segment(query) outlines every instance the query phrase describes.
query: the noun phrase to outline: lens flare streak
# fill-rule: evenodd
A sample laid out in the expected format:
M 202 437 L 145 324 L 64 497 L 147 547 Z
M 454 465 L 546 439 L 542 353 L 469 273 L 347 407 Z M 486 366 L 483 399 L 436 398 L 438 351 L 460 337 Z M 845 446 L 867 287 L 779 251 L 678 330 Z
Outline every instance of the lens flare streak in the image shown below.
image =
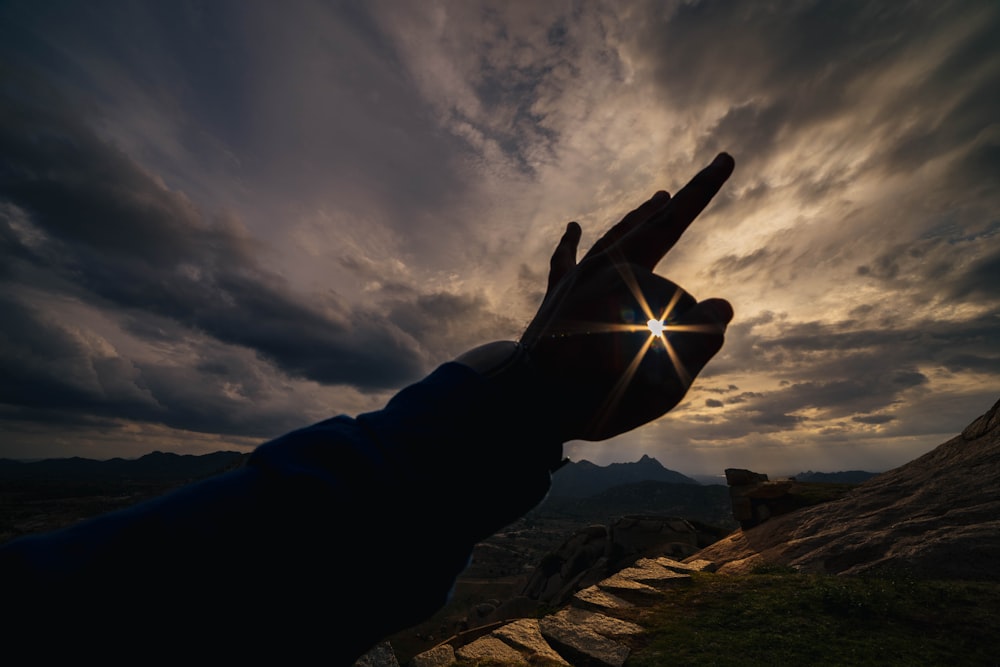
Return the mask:
M 693 380 L 666 334 L 673 332 L 715 333 L 717 328 L 710 325 L 700 324 L 676 325 L 667 323 L 668 317 L 683 294 L 679 287 L 676 291 L 658 319 L 653 312 L 628 264 L 619 262 L 616 267 L 648 320 L 645 325 L 622 323 L 604 323 L 600 324 L 580 322 L 573 324 L 565 333 L 639 332 L 646 331 L 650 334 L 622 374 L 595 417 L 594 424 L 599 430 L 607 416 L 613 415 L 615 408 L 621 400 L 647 352 L 658 338 L 662 342 L 680 380 L 686 388 Z
M 595 417 L 594 425 L 599 429 L 603 427 L 603 423 L 606 417 L 611 415 L 623 396 L 632 378 L 635 374 L 643 358 L 655 340 L 655 336 L 649 336 L 621 376 Z M 637 327 L 639 331 L 644 327 Z M 674 355 L 670 355 L 673 360 Z

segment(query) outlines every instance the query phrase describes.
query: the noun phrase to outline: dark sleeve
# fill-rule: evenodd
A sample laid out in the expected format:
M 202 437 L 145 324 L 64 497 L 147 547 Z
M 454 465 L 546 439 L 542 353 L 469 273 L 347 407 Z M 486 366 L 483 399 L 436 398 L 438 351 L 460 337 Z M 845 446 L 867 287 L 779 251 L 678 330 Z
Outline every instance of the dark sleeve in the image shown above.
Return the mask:
M 352 418 L 339 416 L 288 434 L 259 447 L 241 469 L 185 488 L 159 499 L 50 534 L 21 539 L 0 550 L 0 566 L 9 604 L 21 607 L 20 619 L 73 628 L 83 642 L 100 635 L 95 625 L 128 629 L 116 636 L 155 642 L 169 636 L 172 652 L 188 644 L 214 646 L 233 658 L 232 633 L 253 632 L 254 657 L 268 651 L 324 656 L 345 662 L 385 636 L 422 620 L 444 604 L 455 578 L 466 565 L 473 546 L 541 502 L 561 457 L 561 442 L 545 429 L 538 387 L 515 374 L 487 380 L 463 365 L 450 363 L 396 395 L 382 410 Z M 104 611 L 99 621 L 88 614 L 97 603 Z

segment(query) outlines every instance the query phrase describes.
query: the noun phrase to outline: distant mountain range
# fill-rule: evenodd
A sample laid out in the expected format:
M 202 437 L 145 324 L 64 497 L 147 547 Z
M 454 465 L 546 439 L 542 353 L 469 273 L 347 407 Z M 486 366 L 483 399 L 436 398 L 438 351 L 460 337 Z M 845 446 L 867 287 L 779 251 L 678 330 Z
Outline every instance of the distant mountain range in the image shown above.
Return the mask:
M 125 479 L 166 481 L 171 480 L 180 481 L 204 478 L 238 466 L 249 455 L 239 452 L 223 451 L 202 455 L 184 455 L 156 451 L 136 459 L 116 458 L 102 461 L 76 457 L 26 462 L 8 459 L 0 459 L 0 480 L 70 480 L 74 481 L 112 479 L 116 480 Z
M 809 471 L 799 473 L 794 475 L 794 479 L 801 482 L 830 483 L 859 484 L 864 482 L 880 473 L 857 470 L 851 470 L 828 473 Z
M 728 488 L 724 486 L 664 482 L 652 480 L 645 480 L 615 486 L 588 497 L 548 496 L 539 507 L 538 512 L 570 517 L 586 518 L 589 523 L 610 523 L 621 516 L 642 514 L 676 516 L 729 530 L 738 526 L 733 516 Z
M 249 454 L 232 451 L 222 451 L 201 455 L 186 455 L 155 451 L 136 459 L 122 459 L 98 460 L 76 457 L 26 461 L 0 458 L 0 479 L 94 480 L 98 479 L 191 480 L 205 477 L 239 466 Z M 554 474 L 550 496 L 557 498 L 588 498 L 618 486 L 649 481 L 697 485 L 711 483 L 726 485 L 724 476 L 702 476 L 696 479 L 664 467 L 657 459 L 644 454 L 638 461 L 600 466 L 586 460 L 566 464 Z M 851 470 L 830 473 L 809 471 L 799 473 L 794 476 L 797 481 L 859 484 L 879 474 L 860 470 Z
M 593 496 L 617 486 L 648 481 L 664 482 L 674 484 L 686 484 L 699 485 L 698 481 L 675 471 L 667 469 L 654 458 L 644 454 L 639 461 L 628 463 L 613 463 L 607 466 L 599 466 L 587 460 L 567 463 L 553 475 L 550 497 L 557 498 L 583 498 Z
M 551 491 L 546 499 L 534 512 L 535 517 L 557 517 L 561 522 L 608 523 L 623 515 L 646 514 L 678 516 L 727 530 L 737 525 L 732 515 L 729 491 L 721 477 L 711 479 L 722 484 L 707 485 L 681 473 L 666 468 L 654 458 L 644 454 L 638 461 L 600 466 L 585 460 L 567 463 L 553 475 Z M 94 511 L 108 511 L 122 505 L 166 492 L 170 488 L 218 474 L 243 464 L 249 454 L 231 451 L 223 451 L 202 455 L 183 455 L 156 451 L 136 459 L 117 458 L 101 461 L 77 457 L 26 462 L 0 458 L 0 483 L 8 493 L 19 493 L 22 501 L 28 491 L 51 502 L 54 497 L 68 506 L 46 527 L 56 527 Z M 795 476 L 798 481 L 858 484 L 876 474 L 857 470 L 826 473 L 808 471 Z M 37 528 L 34 523 L 19 524 L 23 516 L 8 519 L 11 537 Z M 95 494 L 124 499 L 120 502 L 91 506 L 84 501 Z

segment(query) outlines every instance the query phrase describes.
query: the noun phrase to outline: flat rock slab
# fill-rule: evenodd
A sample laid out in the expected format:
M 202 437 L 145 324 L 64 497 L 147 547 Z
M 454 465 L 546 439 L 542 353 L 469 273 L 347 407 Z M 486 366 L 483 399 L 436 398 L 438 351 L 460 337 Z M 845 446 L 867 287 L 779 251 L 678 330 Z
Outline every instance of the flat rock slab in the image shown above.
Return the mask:
M 622 667 L 630 652 L 627 645 L 598 633 L 586 626 L 574 623 L 558 613 L 539 620 L 541 632 L 548 642 L 573 664 L 594 664 L 611 667 Z M 579 612 L 588 613 L 581 610 L 574 610 Z
M 663 566 L 676 571 L 715 572 L 718 566 L 714 562 L 704 559 L 688 559 L 684 562 L 679 562 L 669 558 L 661 557 L 654 560 Z
M 661 589 L 679 587 L 690 583 L 691 579 L 690 573 L 680 573 L 667 568 L 651 559 L 641 559 L 631 567 L 625 568 L 618 572 L 618 576 Z
M 455 653 L 453 647 L 447 644 L 443 644 L 428 650 L 416 656 L 408 663 L 409 667 L 450 667 L 456 660 Z
M 529 665 L 527 657 L 519 651 L 495 636 L 490 635 L 479 639 L 458 649 L 455 654 L 460 659 L 473 661 L 478 660 L 496 661 L 505 665 Z
M 574 663 L 582 662 L 617 667 L 624 665 L 630 650 L 626 645 L 587 629 L 553 621 L 542 620 L 542 633 L 549 642 L 557 647 L 561 653 L 572 659 Z
M 599 634 L 613 638 L 621 638 L 634 636 L 643 633 L 643 628 L 636 624 L 600 613 L 569 607 L 567 607 L 541 620 L 552 619 L 561 623 L 566 623 L 590 630 Z
M 649 604 L 665 594 L 659 590 L 648 585 L 623 576 L 619 574 L 615 574 L 601 581 L 597 585 L 603 591 L 641 605 Z
M 540 659 L 553 664 L 569 665 L 548 643 L 542 636 L 538 619 L 520 619 L 495 630 L 492 634 L 496 637 L 525 654 L 529 661 L 533 664 Z
M 624 599 L 605 591 L 601 590 L 596 584 L 577 592 L 573 597 L 573 604 L 580 607 L 598 610 L 607 610 L 624 609 L 634 607 L 634 604 Z

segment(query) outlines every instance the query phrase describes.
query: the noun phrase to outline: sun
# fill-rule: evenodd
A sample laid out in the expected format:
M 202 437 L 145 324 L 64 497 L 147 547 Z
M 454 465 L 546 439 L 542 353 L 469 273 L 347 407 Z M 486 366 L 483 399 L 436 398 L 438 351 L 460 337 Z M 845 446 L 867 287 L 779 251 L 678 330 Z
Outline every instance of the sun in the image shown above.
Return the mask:
M 647 321 L 647 326 L 652 335 L 656 337 L 662 338 L 664 333 L 665 327 L 663 320 L 652 318 Z

